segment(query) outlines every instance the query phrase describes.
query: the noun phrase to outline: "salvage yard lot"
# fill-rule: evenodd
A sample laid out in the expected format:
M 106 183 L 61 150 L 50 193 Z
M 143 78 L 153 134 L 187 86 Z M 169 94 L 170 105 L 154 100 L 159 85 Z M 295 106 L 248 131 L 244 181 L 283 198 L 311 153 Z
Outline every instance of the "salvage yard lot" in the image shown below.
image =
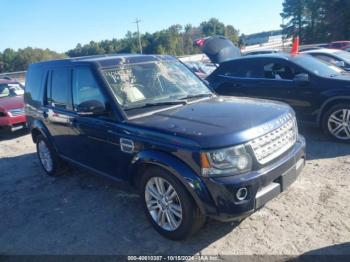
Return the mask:
M 178 242 L 168 240 L 160 236 L 146 220 L 139 198 L 134 189 L 124 183 L 118 183 L 71 167 L 62 178 L 53 178 L 45 175 L 36 157 L 35 147 L 29 135 L 22 132 L 12 135 L 0 134 L 0 254 L 113 254 L 117 255 L 138 254 L 168 254 L 181 255 L 208 254 L 212 255 L 247 254 L 274 254 L 297 255 L 306 253 L 339 254 L 350 254 L 350 210 L 349 206 L 350 192 L 350 145 L 331 142 L 316 129 L 307 129 L 300 131 L 307 137 L 307 162 L 304 170 L 296 182 L 285 192 L 238 225 L 209 221 L 200 232 L 189 240 Z

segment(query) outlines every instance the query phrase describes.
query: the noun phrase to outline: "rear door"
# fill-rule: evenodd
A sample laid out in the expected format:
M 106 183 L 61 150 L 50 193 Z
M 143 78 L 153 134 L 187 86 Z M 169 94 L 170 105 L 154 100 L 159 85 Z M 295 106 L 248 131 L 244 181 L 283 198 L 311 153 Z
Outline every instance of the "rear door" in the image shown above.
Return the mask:
M 246 59 L 237 59 L 222 64 L 208 79 L 211 85 L 216 92 L 221 95 L 232 96 L 245 96 L 256 97 L 257 95 L 254 90 L 258 86 L 255 79 L 261 77 L 258 64 L 254 62 L 252 63 Z
M 71 156 L 75 154 L 72 150 L 71 145 L 76 134 L 72 131 L 70 123 L 75 116 L 73 109 L 71 95 L 71 77 L 72 69 L 69 67 L 64 67 L 62 68 L 56 68 L 49 71 L 49 73 L 46 85 L 46 97 L 43 109 L 43 112 L 45 124 L 49 131 L 57 149 L 60 154 Z

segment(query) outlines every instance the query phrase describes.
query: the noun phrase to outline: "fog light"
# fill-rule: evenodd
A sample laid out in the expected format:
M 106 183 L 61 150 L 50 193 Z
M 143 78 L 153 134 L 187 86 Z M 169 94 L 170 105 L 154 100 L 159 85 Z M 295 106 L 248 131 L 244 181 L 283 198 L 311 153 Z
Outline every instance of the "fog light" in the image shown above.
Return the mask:
M 238 190 L 236 194 L 236 198 L 241 201 L 246 200 L 248 196 L 248 189 L 245 187 L 243 187 L 239 189 Z

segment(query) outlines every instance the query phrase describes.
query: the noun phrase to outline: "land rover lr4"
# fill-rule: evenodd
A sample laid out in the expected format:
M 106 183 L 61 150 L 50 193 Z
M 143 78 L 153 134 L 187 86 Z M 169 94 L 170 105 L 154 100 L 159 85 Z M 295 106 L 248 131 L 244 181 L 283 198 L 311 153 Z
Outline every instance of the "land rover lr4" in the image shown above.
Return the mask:
M 305 139 L 299 135 L 293 110 L 287 104 L 255 99 L 216 96 L 206 85 L 185 66 L 175 58 L 168 56 L 142 55 L 115 55 L 78 58 L 37 63 L 29 66 L 25 91 L 25 107 L 28 123 L 41 165 L 48 175 L 60 175 L 63 163 L 68 162 L 113 179 L 128 180 L 140 190 L 146 216 L 158 232 L 171 239 L 182 239 L 194 233 L 204 224 L 206 217 L 227 221 L 240 220 L 252 213 L 288 187 L 302 171 L 305 159 Z

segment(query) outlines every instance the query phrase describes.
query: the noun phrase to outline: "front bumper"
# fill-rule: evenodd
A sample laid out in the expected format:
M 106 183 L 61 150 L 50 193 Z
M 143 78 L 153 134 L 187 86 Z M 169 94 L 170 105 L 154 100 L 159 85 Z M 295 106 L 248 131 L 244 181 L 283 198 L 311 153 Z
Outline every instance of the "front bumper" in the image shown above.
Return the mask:
M 24 128 L 26 125 L 26 116 L 24 115 L 19 115 L 17 116 L 8 116 L 0 117 L 0 128 L 3 128 L 8 129 L 12 131 L 16 131 L 16 130 Z
M 210 178 L 203 180 L 216 206 L 216 214 L 207 214 L 213 218 L 222 221 L 230 221 L 239 220 L 249 215 L 264 205 L 269 201 L 277 196 L 293 183 L 301 172 L 305 164 L 305 140 L 301 135 L 294 146 L 283 156 L 274 161 L 260 170 L 236 176 L 216 178 Z M 248 197 L 244 200 L 238 200 L 235 193 L 242 187 L 248 188 Z

